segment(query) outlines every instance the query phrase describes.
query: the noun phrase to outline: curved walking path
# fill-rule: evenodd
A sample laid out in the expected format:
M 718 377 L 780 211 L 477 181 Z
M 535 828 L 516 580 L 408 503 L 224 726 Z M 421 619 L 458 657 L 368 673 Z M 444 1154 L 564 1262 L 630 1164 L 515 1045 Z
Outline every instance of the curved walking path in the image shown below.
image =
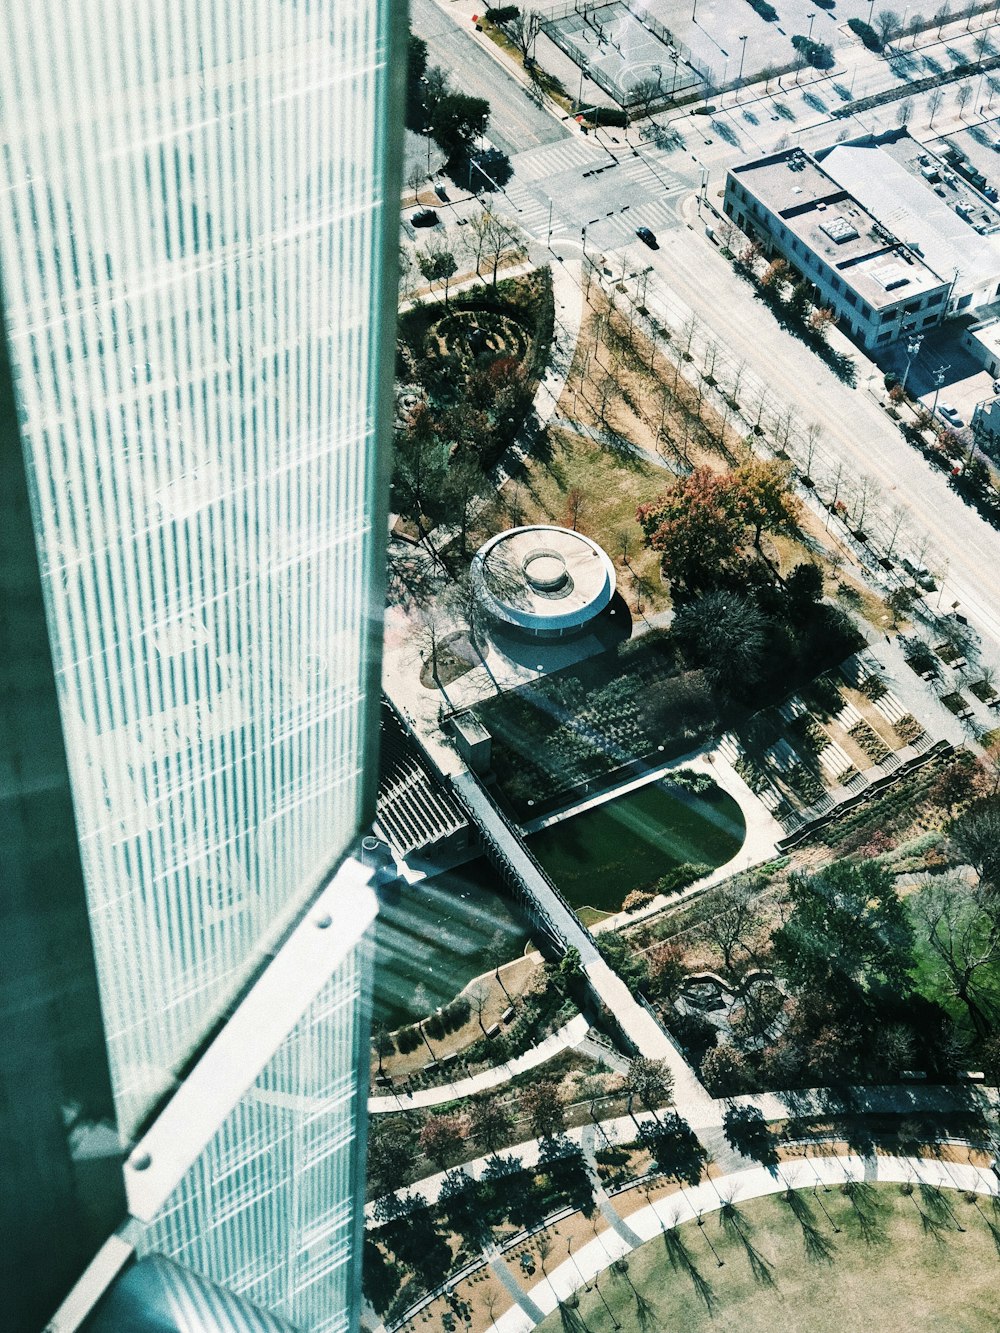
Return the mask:
M 676 1110 L 703 1139 L 722 1134 L 725 1115 L 728 1110 L 754 1106 L 767 1121 L 841 1114 L 911 1114 L 971 1111 L 995 1117 L 1000 1109 L 1000 1088 L 958 1084 L 954 1085 L 884 1085 L 835 1090 L 820 1088 L 778 1093 L 760 1093 L 725 1099 L 706 1099 L 708 1107 L 700 1103 L 691 1115 L 678 1103 Z M 397 1199 L 420 1199 L 433 1205 L 447 1180 L 458 1172 L 478 1181 L 495 1156 L 481 1156 L 443 1172 L 435 1173 L 395 1192 Z M 636 1139 L 640 1126 L 657 1118 L 652 1112 L 642 1111 L 597 1122 L 603 1139 L 612 1143 L 627 1143 Z M 537 1166 L 543 1140 L 535 1139 L 509 1146 L 499 1155 L 518 1159 L 525 1169 Z M 561 1137 L 586 1151 L 593 1142 L 594 1123 L 567 1130 Z M 380 1225 L 373 1200 L 365 1206 L 366 1223 L 370 1228 Z M 749 1159 L 728 1150 L 724 1154 L 735 1164 Z M 723 1159 L 723 1152 L 713 1143 L 713 1154 L 717 1163 Z
M 848 1154 L 783 1162 L 773 1169 L 758 1166 L 729 1173 L 673 1195 L 657 1204 L 651 1203 L 628 1217 L 628 1228 L 636 1238 L 631 1244 L 621 1230 L 614 1228 L 598 1236 L 524 1292 L 520 1301 L 489 1327 L 497 1333 L 528 1333 L 539 1321 L 534 1312 L 540 1311 L 543 1317 L 619 1258 L 676 1226 L 718 1210 L 723 1204 L 777 1194 L 788 1188 L 801 1189 L 816 1185 L 837 1186 L 849 1181 L 921 1184 L 994 1196 L 1000 1193 L 1000 1182 L 988 1170 L 968 1164 L 921 1157 Z
M 547 1062 L 563 1050 L 579 1046 L 586 1038 L 590 1025 L 586 1017 L 580 1013 L 561 1028 L 519 1056 L 500 1065 L 451 1083 L 406 1094 L 386 1094 L 368 1098 L 368 1114 L 378 1114 L 430 1107 L 468 1096 L 502 1085 L 518 1075 Z

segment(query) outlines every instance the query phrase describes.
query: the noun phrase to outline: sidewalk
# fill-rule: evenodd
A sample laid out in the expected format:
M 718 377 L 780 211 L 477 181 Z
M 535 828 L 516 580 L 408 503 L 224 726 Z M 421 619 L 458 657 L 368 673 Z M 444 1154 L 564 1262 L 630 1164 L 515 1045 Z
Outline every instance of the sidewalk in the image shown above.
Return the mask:
M 796 1090 L 785 1093 L 760 1093 L 731 1098 L 706 1098 L 700 1114 L 684 1117 L 699 1136 L 722 1127 L 727 1110 L 755 1106 L 768 1121 L 851 1111 L 857 1114 L 911 1114 L 970 1110 L 995 1116 L 1000 1106 L 1000 1089 L 975 1085 L 913 1085 L 862 1086 L 858 1088 L 832 1089 L 821 1088 Z M 435 1203 L 448 1178 L 459 1172 L 477 1181 L 495 1157 L 484 1155 L 395 1191 L 397 1199 L 416 1198 Z M 652 1112 L 643 1111 L 599 1122 L 603 1137 L 615 1144 L 635 1141 L 641 1125 L 653 1123 L 657 1118 Z M 542 1140 L 534 1139 L 503 1149 L 503 1159 L 516 1158 L 525 1169 L 538 1165 Z M 561 1138 L 580 1147 L 595 1128 L 590 1124 L 567 1130 Z M 366 1226 L 378 1226 L 373 1201 L 365 1205 Z M 678 1113 L 683 1115 L 683 1106 L 677 1105 Z
M 367 1107 L 369 1115 L 410 1110 L 438 1105 L 502 1085 L 518 1075 L 545 1063 L 563 1051 L 577 1046 L 586 1038 L 590 1025 L 585 1016 L 579 1014 L 560 1029 L 521 1055 L 503 1064 L 469 1077 L 437 1087 L 422 1089 L 410 1094 L 386 1094 L 369 1098 Z

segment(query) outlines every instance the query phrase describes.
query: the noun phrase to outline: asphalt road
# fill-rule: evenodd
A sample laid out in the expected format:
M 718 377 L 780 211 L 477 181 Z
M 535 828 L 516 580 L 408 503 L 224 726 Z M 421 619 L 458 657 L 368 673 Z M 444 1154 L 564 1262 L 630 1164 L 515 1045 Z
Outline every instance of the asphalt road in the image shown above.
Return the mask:
M 487 99 L 492 106 L 487 138 L 510 157 L 518 152 L 567 137 L 569 132 L 553 115 L 531 102 L 522 86 L 507 74 L 490 55 L 433 0 L 410 0 L 411 30 L 427 42 L 429 50 L 429 63 L 439 65 L 449 73 L 456 91 Z

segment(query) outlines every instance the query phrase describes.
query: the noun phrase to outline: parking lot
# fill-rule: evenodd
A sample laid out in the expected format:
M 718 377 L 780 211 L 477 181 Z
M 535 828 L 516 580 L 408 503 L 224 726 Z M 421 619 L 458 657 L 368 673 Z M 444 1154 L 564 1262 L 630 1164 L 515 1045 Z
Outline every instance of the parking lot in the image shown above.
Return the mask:
M 771 0 L 778 18 L 767 22 L 744 0 L 632 0 L 631 7 L 637 16 L 646 13 L 669 30 L 678 41 L 690 49 L 695 65 L 708 71 L 714 85 L 732 83 L 738 76 L 742 59 L 744 81 L 755 79 L 765 70 L 793 68 L 797 56 L 790 39 L 795 35 L 807 36 L 832 48 L 836 62 L 838 50 L 858 44 L 846 23 L 852 18 L 867 22 L 871 8 L 867 0 L 838 0 L 830 10 L 808 0 Z M 909 26 L 918 18 L 933 25 L 941 0 L 920 0 L 912 5 L 885 5 Z M 620 43 L 627 59 L 660 63 L 657 56 L 644 51 L 645 42 L 639 38 L 633 50 L 628 40 Z M 982 17 L 972 20 L 973 31 L 993 17 L 993 5 L 986 6 Z M 932 26 L 928 36 L 933 37 L 937 29 Z M 745 55 L 741 38 L 746 35 Z M 876 20 L 883 6 L 875 11 Z

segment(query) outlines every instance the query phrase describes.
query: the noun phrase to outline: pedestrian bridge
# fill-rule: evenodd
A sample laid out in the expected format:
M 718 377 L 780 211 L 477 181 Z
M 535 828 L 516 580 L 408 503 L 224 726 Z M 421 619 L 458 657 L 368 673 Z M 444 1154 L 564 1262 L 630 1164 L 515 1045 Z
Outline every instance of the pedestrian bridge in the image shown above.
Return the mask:
M 569 948 L 577 949 L 590 988 L 626 1041 L 639 1055 L 664 1061 L 673 1073 L 675 1102 L 682 1115 L 712 1101 L 681 1052 L 650 1011 L 601 957 L 594 938 L 530 851 L 515 826 L 498 809 L 476 775 L 467 770 L 451 776 L 452 788 L 480 833 L 487 856 L 531 917 L 561 955 Z

